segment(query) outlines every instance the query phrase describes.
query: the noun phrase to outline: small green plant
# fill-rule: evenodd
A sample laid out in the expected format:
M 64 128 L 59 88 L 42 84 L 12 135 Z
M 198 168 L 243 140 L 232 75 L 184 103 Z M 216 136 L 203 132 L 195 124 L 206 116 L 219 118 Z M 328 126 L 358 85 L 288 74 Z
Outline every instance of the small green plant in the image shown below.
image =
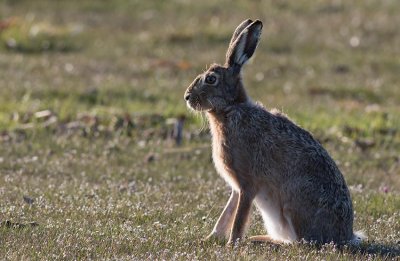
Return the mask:
M 25 19 L 17 18 L 13 18 L 9 24 L 1 33 L 1 41 L 4 47 L 8 50 L 23 53 L 59 52 L 66 52 L 75 51 L 80 48 L 76 35 L 81 30 L 78 28 L 73 28 L 59 25 L 59 26 L 44 22 L 29 21 Z

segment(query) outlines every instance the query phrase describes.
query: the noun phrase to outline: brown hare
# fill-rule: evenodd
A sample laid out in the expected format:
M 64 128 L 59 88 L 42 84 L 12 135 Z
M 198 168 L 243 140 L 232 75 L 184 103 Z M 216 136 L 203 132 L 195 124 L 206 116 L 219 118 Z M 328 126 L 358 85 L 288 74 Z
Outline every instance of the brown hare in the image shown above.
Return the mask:
M 232 188 L 232 193 L 222 213 L 209 237 L 227 238 L 229 244 L 243 238 L 253 201 L 262 215 L 268 235 L 250 237 L 251 241 L 265 241 L 277 243 L 288 243 L 303 240 L 320 244 L 331 242 L 338 244 L 349 243 L 360 243 L 361 236 L 353 232 L 353 212 L 351 198 L 343 176 L 333 160 L 322 146 L 310 133 L 298 126 L 277 110 L 268 111 L 261 105 L 252 101 L 247 95 L 241 78 L 241 68 L 253 54 L 259 41 L 263 25 L 261 21 L 246 20 L 241 23 L 234 32 L 227 51 L 225 65 L 213 65 L 205 72 L 196 77 L 183 96 L 189 108 L 206 113 L 212 134 L 212 153 L 215 166 L 218 172 Z

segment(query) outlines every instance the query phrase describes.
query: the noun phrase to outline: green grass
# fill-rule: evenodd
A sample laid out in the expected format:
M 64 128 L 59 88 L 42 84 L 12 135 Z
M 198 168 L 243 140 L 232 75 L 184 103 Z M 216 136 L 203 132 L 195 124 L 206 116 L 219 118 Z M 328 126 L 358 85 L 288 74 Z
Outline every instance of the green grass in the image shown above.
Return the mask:
M 379 260 L 400 258 L 400 91 L 399 87 L 400 5 L 397 1 L 233 1 L 101 1 L 83 1 L 19 0 L 0 2 L 0 256 L 6 259 L 127 259 L 292 260 Z M 254 59 L 245 67 L 244 78 L 249 94 L 269 108 L 279 108 L 304 128 L 309 129 L 324 145 L 340 167 L 351 189 L 355 212 L 355 229 L 365 231 L 369 239 L 359 248 L 340 249 L 330 244 L 319 248 L 302 244 L 288 246 L 254 245 L 246 242 L 235 248 L 228 248 L 217 242 L 202 243 L 202 239 L 210 232 L 229 195 L 229 189 L 215 171 L 211 160 L 210 137 L 202 119 L 188 112 L 183 101 L 183 93 L 194 77 L 213 62 L 223 62 L 226 46 L 236 25 L 247 17 L 262 19 L 265 25 L 262 39 Z M 175 147 L 168 136 L 172 128 L 169 118 L 178 117 L 186 114 L 185 137 L 183 147 Z M 255 212 L 249 235 L 264 233 L 260 216 Z

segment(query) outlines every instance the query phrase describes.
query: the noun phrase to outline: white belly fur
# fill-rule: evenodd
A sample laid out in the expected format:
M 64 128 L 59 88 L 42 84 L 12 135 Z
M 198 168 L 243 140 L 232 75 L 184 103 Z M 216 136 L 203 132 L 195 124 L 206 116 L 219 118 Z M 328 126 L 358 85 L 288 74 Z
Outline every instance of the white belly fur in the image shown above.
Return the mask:
M 258 209 L 261 213 L 264 223 L 264 224 L 269 236 L 273 239 L 287 243 L 290 243 L 297 240 L 297 237 L 295 232 L 291 221 L 289 217 L 285 216 L 285 214 L 281 212 L 281 207 L 278 203 L 273 201 L 266 198 L 264 193 L 259 193 L 255 199 L 255 204 Z

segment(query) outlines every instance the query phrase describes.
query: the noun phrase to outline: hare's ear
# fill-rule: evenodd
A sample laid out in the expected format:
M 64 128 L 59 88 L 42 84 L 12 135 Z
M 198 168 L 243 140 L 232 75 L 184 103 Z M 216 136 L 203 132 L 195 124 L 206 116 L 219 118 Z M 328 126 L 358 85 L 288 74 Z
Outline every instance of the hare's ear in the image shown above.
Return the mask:
M 242 30 L 236 38 L 230 45 L 227 52 L 226 57 L 226 66 L 233 69 L 234 72 L 239 72 L 243 64 L 245 64 L 253 55 L 259 41 L 263 25 L 261 21 L 256 20 Z M 233 39 L 238 30 L 240 30 L 241 25 L 246 23 L 244 22 L 237 28 L 232 38 Z
M 235 30 L 230 41 L 229 47 L 230 46 L 235 42 L 235 41 L 241 32 L 249 25 L 253 22 L 251 19 L 246 19 L 248 20 L 244 20 Z

